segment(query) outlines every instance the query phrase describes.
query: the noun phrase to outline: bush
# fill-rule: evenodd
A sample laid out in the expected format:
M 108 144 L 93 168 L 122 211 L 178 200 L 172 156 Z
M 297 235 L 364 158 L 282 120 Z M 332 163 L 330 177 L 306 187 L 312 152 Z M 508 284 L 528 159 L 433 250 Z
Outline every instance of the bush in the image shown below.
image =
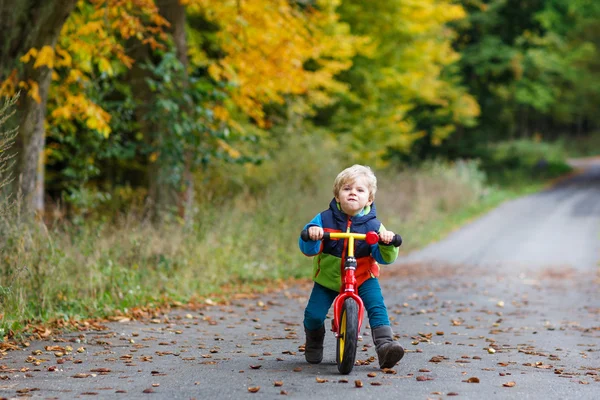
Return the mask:
M 482 160 L 482 167 L 492 182 L 505 186 L 516 186 L 529 183 L 533 181 L 544 181 L 564 174 L 570 171 L 571 167 L 567 164 L 567 155 L 561 143 L 551 143 L 527 139 L 519 140 L 502 142 L 489 145 L 485 151 Z

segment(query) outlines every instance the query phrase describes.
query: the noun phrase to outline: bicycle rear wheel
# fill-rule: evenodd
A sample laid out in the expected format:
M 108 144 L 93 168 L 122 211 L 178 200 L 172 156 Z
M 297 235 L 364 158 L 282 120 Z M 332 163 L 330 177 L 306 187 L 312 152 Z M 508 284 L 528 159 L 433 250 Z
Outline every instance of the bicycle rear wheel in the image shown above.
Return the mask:
M 355 362 L 358 338 L 358 305 L 355 300 L 351 298 L 347 298 L 344 302 L 341 308 L 339 321 L 339 334 L 337 341 L 336 360 L 339 372 L 342 374 L 348 374 L 351 372 Z

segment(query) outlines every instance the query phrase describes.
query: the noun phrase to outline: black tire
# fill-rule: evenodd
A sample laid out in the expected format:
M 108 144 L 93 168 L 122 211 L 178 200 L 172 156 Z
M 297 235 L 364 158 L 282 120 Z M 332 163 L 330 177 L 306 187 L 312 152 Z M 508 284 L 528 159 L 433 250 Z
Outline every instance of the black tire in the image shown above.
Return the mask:
M 336 360 L 339 372 L 342 374 L 348 374 L 352 371 L 356 357 L 358 337 L 358 306 L 355 300 L 351 298 L 347 298 L 344 302 L 341 309 L 339 321 L 339 336 L 337 340 Z

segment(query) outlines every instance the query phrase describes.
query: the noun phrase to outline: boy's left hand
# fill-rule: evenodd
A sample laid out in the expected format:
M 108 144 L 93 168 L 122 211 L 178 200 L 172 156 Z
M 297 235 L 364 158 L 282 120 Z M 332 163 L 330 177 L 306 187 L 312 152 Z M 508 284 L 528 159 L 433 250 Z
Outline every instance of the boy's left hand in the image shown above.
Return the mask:
M 391 231 L 385 231 L 379 233 L 380 241 L 381 241 L 386 244 L 390 244 L 394 238 L 395 237 L 395 233 Z

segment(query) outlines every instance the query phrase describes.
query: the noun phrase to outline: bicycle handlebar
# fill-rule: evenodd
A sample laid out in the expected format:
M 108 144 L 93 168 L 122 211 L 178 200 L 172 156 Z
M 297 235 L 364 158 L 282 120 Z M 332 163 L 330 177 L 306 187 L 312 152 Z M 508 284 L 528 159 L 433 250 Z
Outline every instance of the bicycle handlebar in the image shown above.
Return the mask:
M 366 234 L 337 232 L 324 232 L 323 236 L 323 240 L 329 240 L 339 238 L 343 238 L 354 237 L 355 239 L 368 241 L 366 243 L 372 244 L 377 243 L 385 245 L 392 245 L 396 247 L 400 247 L 402 243 L 402 237 L 398 234 L 396 234 L 391 242 L 387 244 L 379 240 L 379 236 L 376 232 L 372 231 Z M 306 242 L 311 240 L 308 233 L 308 229 L 304 229 L 300 236 L 302 240 Z M 373 237 L 373 235 L 377 236 L 378 240 L 371 242 L 370 237 Z

